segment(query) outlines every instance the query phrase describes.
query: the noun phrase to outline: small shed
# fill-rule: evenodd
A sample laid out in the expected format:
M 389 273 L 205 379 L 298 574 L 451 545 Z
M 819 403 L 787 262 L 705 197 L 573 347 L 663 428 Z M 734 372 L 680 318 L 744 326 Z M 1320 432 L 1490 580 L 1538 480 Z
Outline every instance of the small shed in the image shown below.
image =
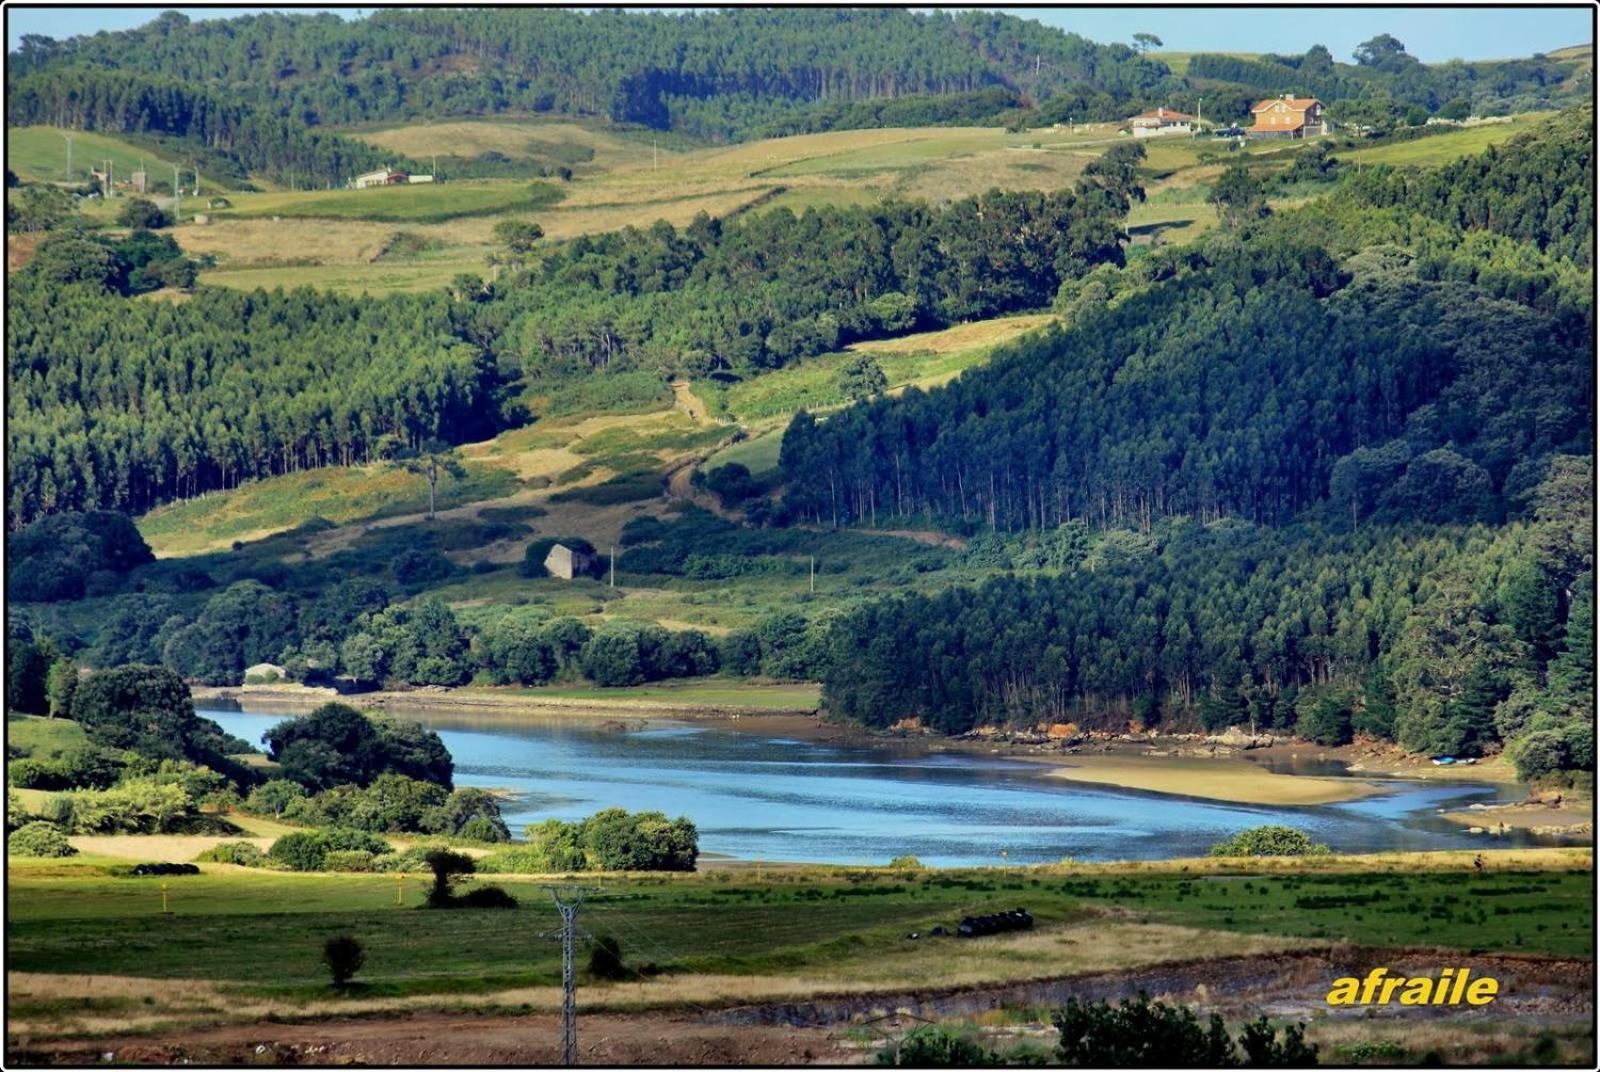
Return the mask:
M 563 544 L 557 543 L 551 548 L 544 562 L 545 568 L 550 576 L 568 580 L 587 573 L 592 565 L 592 557 L 586 553 L 569 548 Z

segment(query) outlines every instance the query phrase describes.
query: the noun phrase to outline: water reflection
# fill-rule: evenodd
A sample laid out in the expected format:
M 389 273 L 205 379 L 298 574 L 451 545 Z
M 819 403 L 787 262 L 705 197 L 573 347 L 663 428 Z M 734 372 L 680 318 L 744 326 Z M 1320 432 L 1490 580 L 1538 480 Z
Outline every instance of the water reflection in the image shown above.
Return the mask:
M 1337 806 L 1291 808 L 1225 804 L 1047 779 L 1042 765 L 975 755 L 904 755 L 888 748 L 810 742 L 655 721 L 642 731 L 622 732 L 594 720 L 417 714 L 417 720 L 439 733 L 455 759 L 457 785 L 505 788 L 514 794 L 504 810 L 513 830 L 548 817 L 576 819 L 608 805 L 686 815 L 699 824 L 703 851 L 750 859 L 880 864 L 906 851 L 939 866 L 1055 861 L 1067 855 L 1080 860 L 1143 859 L 1202 854 L 1210 845 L 1246 827 L 1272 821 L 1289 822 L 1341 851 L 1481 847 L 1486 841 L 1437 816 L 1437 809 L 1496 799 L 1500 791 L 1488 785 L 1393 782 L 1394 791 Z M 227 731 L 254 742 L 284 715 L 205 709 Z M 1495 845 L 1529 843 L 1523 835 L 1494 840 Z

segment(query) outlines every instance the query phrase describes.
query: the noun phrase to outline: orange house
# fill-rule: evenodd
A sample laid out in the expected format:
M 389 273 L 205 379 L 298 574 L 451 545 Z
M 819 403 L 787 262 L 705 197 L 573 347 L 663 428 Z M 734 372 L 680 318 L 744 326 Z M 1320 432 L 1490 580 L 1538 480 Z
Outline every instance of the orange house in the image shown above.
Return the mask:
M 1326 132 L 1322 103 L 1314 98 L 1296 98 L 1285 95 L 1261 101 L 1252 109 L 1255 124 L 1248 132 L 1251 137 L 1299 138 L 1320 136 Z

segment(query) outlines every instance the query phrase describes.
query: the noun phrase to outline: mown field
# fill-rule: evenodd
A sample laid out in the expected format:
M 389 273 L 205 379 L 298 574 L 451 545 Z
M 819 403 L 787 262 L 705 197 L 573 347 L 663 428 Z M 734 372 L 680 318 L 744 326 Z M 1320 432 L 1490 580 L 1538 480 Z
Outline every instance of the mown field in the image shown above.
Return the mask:
M 172 160 L 157 152 L 109 135 L 86 131 L 72 131 L 72 182 L 88 182 L 90 169 L 101 168 L 106 160 L 112 160 L 115 176 L 124 180 L 143 164 L 150 173 L 152 180 L 163 178 L 170 183 Z M 6 136 L 6 167 L 25 181 L 67 181 L 65 130 L 45 126 L 7 127 Z
M 962 915 L 1026 906 L 1040 924 L 1035 934 L 987 943 L 989 979 L 1062 970 L 1054 932 L 1084 925 L 1075 937 L 1112 924 L 1307 941 L 1583 956 L 1592 948 L 1591 874 L 1572 853 L 1567 867 L 1475 873 L 1464 858 L 1430 858 L 1407 871 L 1362 871 L 1359 857 L 1289 874 L 1214 864 L 1215 874 L 1099 868 L 956 872 L 803 869 L 725 870 L 685 877 L 595 876 L 583 919 L 586 930 L 618 937 L 631 964 L 670 974 L 806 975 L 844 982 L 934 981 L 981 945 L 952 938 L 908 943 L 905 933 L 954 926 Z M 325 936 L 353 933 L 369 950 L 363 977 L 376 994 L 472 992 L 558 981 L 559 948 L 544 938 L 557 919 L 538 877 L 492 876 L 523 902 L 519 912 L 422 909 L 423 883 L 387 875 L 307 875 L 259 873 L 212 865 L 200 876 L 168 879 L 170 915 L 160 914 L 160 880 L 107 875 L 103 857 L 58 862 L 14 861 L 9 876 L 9 969 L 227 981 L 263 996 L 321 993 L 326 978 L 319 954 Z M 1202 945 L 1167 947 L 1157 960 L 1216 952 L 1215 936 Z

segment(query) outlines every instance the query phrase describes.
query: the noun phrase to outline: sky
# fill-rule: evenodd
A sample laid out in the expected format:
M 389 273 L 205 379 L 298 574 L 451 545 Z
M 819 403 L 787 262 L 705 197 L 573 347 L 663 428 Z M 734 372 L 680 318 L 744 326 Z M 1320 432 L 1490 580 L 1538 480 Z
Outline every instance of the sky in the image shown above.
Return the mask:
M 999 9 L 1069 30 L 1099 42 L 1128 41 L 1136 31 L 1157 35 L 1167 50 L 1301 53 L 1314 44 L 1323 44 L 1341 61 L 1348 62 L 1356 45 L 1379 33 L 1391 33 L 1403 42 L 1411 54 L 1426 62 L 1517 57 L 1593 41 L 1593 9 L 1590 5 L 1475 7 L 1307 7 L 1271 6 L 1251 9 L 1195 6 L 1147 8 L 1132 6 L 1110 7 Z M 59 38 L 139 26 L 154 19 L 164 8 L 77 6 L 22 8 L 6 8 L 8 48 L 15 48 L 24 32 Z M 284 8 L 243 7 L 177 8 L 191 18 L 229 17 Z M 362 9 L 347 8 L 340 11 L 350 17 Z M 323 11 L 331 9 L 311 7 L 297 10 Z

